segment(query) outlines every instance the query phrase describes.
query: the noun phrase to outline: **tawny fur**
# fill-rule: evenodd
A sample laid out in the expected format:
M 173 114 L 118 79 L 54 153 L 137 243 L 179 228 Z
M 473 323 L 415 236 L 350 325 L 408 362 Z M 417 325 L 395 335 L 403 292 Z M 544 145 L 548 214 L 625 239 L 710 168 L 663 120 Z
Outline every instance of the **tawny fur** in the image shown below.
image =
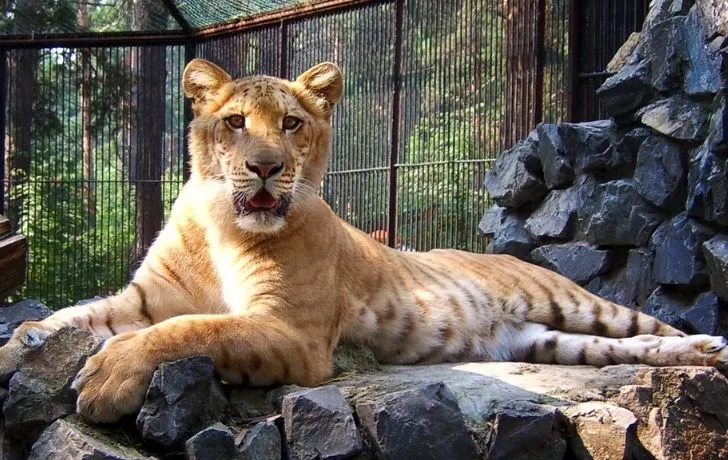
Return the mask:
M 169 220 L 131 282 L 119 295 L 87 305 L 63 309 L 40 323 L 25 323 L 0 353 L 0 371 L 14 367 L 28 349 L 39 346 L 50 332 L 66 325 L 79 326 L 109 339 L 101 351 L 90 359 L 74 381 L 79 392 L 78 411 L 91 421 L 110 422 L 139 408 L 155 367 L 162 362 L 198 355 L 211 356 L 221 377 L 233 383 L 318 385 L 330 374 L 333 349 L 340 340 L 367 344 L 383 363 L 423 363 L 476 360 L 523 360 L 546 363 L 581 364 L 647 363 L 652 365 L 705 364 L 726 367 L 726 342 L 721 337 L 687 336 L 653 318 L 596 297 L 565 278 L 547 270 L 504 255 L 484 255 L 448 250 L 419 253 L 394 251 L 339 219 L 314 191 L 324 176 L 331 152 L 330 115 L 344 88 L 338 67 L 327 62 L 311 69 L 292 82 L 262 75 L 234 81 L 214 64 L 194 59 L 184 73 L 184 90 L 193 101 L 195 118 L 191 125 L 192 176 L 176 201 Z M 291 200 L 285 211 L 244 214 L 235 206 L 264 188 L 281 203 Z M 248 164 L 281 164 L 280 171 L 263 181 Z M 287 115 L 302 121 L 295 129 L 283 129 Z M 229 116 L 244 115 L 244 127 L 236 129 Z

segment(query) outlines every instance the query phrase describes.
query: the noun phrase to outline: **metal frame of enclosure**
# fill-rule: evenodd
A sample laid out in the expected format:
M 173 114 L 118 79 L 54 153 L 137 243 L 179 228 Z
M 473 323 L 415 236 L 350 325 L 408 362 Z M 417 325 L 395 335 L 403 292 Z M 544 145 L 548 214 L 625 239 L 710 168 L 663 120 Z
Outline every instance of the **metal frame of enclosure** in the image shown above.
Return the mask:
M 481 182 L 498 154 L 529 133 L 539 122 L 582 121 L 601 117 L 594 91 L 607 76 L 605 65 L 629 33 L 640 29 L 649 1 L 597 0 L 329 0 L 308 2 L 219 24 L 195 28 L 173 0 L 162 0 L 170 21 L 176 21 L 176 30 L 128 32 L 0 35 L 0 129 L 5 139 L 0 144 L 0 208 L 29 239 L 29 269 L 23 296 L 38 298 L 55 307 L 121 288 L 164 222 L 166 214 L 188 174 L 185 128 L 192 115 L 179 86 L 183 65 L 194 56 L 208 58 L 238 77 L 259 72 L 291 78 L 321 60 L 333 60 L 343 68 L 347 83 L 344 101 L 334 112 L 334 156 L 320 193 L 340 216 L 391 247 L 422 250 L 445 246 L 482 252 L 487 242 L 477 232 L 477 222 L 489 203 Z

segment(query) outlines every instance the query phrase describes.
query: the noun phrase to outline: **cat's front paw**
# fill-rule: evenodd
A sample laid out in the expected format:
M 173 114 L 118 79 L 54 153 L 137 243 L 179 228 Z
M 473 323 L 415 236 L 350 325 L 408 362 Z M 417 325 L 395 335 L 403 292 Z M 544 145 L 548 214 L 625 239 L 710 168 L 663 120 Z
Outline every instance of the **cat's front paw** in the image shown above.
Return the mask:
M 84 367 L 78 374 L 73 383 L 73 388 L 78 391 L 77 412 L 89 421 L 97 423 L 108 423 L 116 421 L 124 415 L 135 412 L 141 406 L 157 364 L 144 349 L 144 342 L 139 331 L 131 331 L 115 336 L 107 341 L 100 352 L 88 359 Z

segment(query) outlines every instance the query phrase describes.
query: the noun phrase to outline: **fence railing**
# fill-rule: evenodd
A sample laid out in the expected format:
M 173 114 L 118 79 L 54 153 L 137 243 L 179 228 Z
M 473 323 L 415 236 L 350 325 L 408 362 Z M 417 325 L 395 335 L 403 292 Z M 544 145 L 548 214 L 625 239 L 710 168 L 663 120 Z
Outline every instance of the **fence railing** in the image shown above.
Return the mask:
M 29 269 L 23 296 L 36 297 L 55 307 L 121 288 L 154 237 L 186 177 L 184 128 L 191 114 L 179 87 L 183 64 L 194 55 L 213 60 L 235 76 L 263 73 L 292 78 L 320 60 L 333 60 L 341 66 L 346 78 L 345 98 L 334 114 L 334 155 L 321 191 L 324 198 L 340 216 L 383 242 L 400 248 L 423 250 L 444 246 L 483 252 L 485 242 L 477 233 L 477 222 L 489 203 L 481 182 L 497 155 L 540 123 L 597 117 L 593 88 L 607 60 L 629 33 L 639 27 L 646 9 L 624 7 L 624 1 L 530 0 L 419 0 L 355 1 L 329 0 L 293 13 L 267 15 L 244 23 L 188 32 L 99 37 L 42 37 L 32 40 L 0 39 L 0 130 L 3 134 L 0 207 L 29 239 Z

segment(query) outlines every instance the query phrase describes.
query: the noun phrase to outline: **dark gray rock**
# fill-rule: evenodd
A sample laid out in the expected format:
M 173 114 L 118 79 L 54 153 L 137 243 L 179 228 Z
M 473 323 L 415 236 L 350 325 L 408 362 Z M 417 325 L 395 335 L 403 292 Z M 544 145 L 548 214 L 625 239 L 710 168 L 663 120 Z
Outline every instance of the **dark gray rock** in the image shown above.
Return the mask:
M 108 437 L 85 426 L 64 420 L 57 420 L 44 431 L 38 440 L 33 446 L 27 460 L 97 459 L 102 460 L 138 460 L 155 458 L 142 454 L 134 448 L 122 445 Z
M 494 205 L 485 212 L 478 226 L 479 230 L 484 234 L 489 236 L 495 234 L 504 222 L 507 214 L 507 208 L 496 205 Z
M 637 190 L 642 196 L 655 205 L 668 210 L 678 210 L 683 206 L 686 195 L 686 172 L 683 166 L 683 157 L 679 145 L 659 136 L 651 136 L 640 145 L 634 177 Z
M 507 207 L 519 207 L 525 204 L 538 201 L 546 194 L 547 189 L 542 179 L 541 166 L 539 161 L 537 144 L 529 139 L 520 141 L 512 148 L 504 152 L 496 161 L 492 169 L 487 175 L 484 184 L 491 197 L 497 204 Z
M 687 329 L 686 325 L 682 317 L 684 313 L 688 312 L 695 302 L 694 295 L 683 292 L 679 289 L 672 288 L 665 286 L 660 286 L 652 293 L 643 306 L 642 311 L 676 328 L 683 330 Z
M 536 246 L 536 242 L 525 228 L 526 220 L 522 217 L 516 214 L 509 214 L 495 233 L 491 245 L 491 252 L 498 254 L 509 254 L 527 260 L 532 249 Z
M 87 358 L 96 352 L 101 344 L 102 340 L 85 331 L 71 328 L 64 328 L 49 336 L 43 346 L 28 353 L 17 371 L 10 380 L 8 395 L 3 405 L 3 414 L 5 421 L 5 430 L 16 438 L 31 442 L 50 424 L 60 418 L 75 412 L 76 394 L 71 388 L 72 380 L 84 365 Z
M 610 403 L 591 401 L 575 405 L 566 409 L 564 413 L 569 418 L 574 431 L 574 436 L 570 438 L 569 443 L 572 451 L 578 460 L 606 459 L 631 459 L 636 437 L 636 432 L 638 420 L 633 413 L 626 409 Z
M 218 460 L 235 459 L 237 454 L 235 446 L 234 437 L 230 429 L 225 425 L 221 423 L 217 423 L 204 429 L 185 442 L 185 448 L 187 459 L 192 460 Z
M 610 169 L 623 169 L 628 172 L 629 167 L 635 166 L 638 153 L 643 142 L 652 137 L 652 133 L 648 128 L 638 127 L 627 132 L 622 136 L 617 138 L 614 149 L 614 155 L 612 163 L 610 165 Z
M 525 225 L 526 230 L 537 240 L 545 238 L 570 238 L 576 220 L 579 192 L 579 186 L 574 186 L 567 189 L 561 190 L 551 190 L 541 204 L 527 219 Z
M 626 264 L 606 275 L 597 277 L 587 284 L 586 289 L 599 296 L 621 305 L 632 307 L 643 305 L 648 297 L 657 286 L 652 276 L 652 268 L 654 260 L 654 254 L 646 248 L 638 248 L 629 250 Z
M 569 159 L 566 155 L 563 144 L 559 135 L 559 130 L 557 125 L 553 124 L 544 124 L 542 123 L 537 126 L 538 140 L 538 152 L 543 171 L 544 181 L 546 185 L 549 189 L 558 188 L 570 184 L 574 178 L 574 170 Z
M 728 235 L 718 235 L 703 244 L 703 253 L 706 260 L 710 281 L 711 290 L 717 294 L 724 301 L 728 302 Z
M 421 384 L 413 389 L 392 393 L 375 400 L 356 403 L 356 413 L 376 453 L 377 458 L 390 459 L 416 458 L 421 459 L 463 459 L 476 458 L 477 450 L 455 398 L 451 391 L 443 383 Z
M 26 321 L 40 321 L 51 315 L 52 311 L 46 306 L 40 302 L 35 300 L 23 300 L 11 306 L 0 309 L 0 346 L 4 345 L 11 337 L 16 327 Z
M 697 0 L 696 5 L 699 10 L 699 19 L 703 29 L 703 33 L 706 37 L 711 38 L 717 35 L 728 36 L 728 14 L 725 2 L 721 0 Z
M 725 94 L 719 94 L 716 98 L 716 108 L 711 117 L 709 133 L 707 142 L 711 151 L 719 154 L 725 157 L 728 152 L 728 105 Z
M 657 101 L 641 109 L 637 114 L 643 124 L 670 138 L 694 142 L 701 142 L 706 136 L 709 116 L 705 108 L 700 104 L 679 95 Z
M 503 409 L 497 413 L 493 424 L 492 439 L 488 452 L 487 460 L 535 460 L 562 459 L 566 451 L 566 442 L 560 435 L 561 428 L 556 409 L 525 403 L 517 407 Z
M 695 333 L 713 335 L 717 335 L 721 324 L 721 310 L 727 306 L 712 292 L 706 292 L 699 295 L 695 301 L 694 305 L 687 311 L 681 314 L 681 318 L 686 327 Z
M 721 74 L 721 67 L 717 50 L 711 50 L 706 44 L 706 37 L 700 19 L 700 10 L 698 6 L 693 6 L 689 13 L 685 22 L 684 44 L 686 65 L 684 83 L 684 91 L 691 96 L 713 95 L 719 92 L 725 84 Z
M 561 138 L 566 156 L 570 159 L 576 174 L 580 175 L 584 172 L 596 172 L 610 167 L 614 161 L 614 147 L 611 140 L 612 132 L 616 127 L 611 120 L 598 120 L 598 121 L 578 123 L 563 123 L 558 125 L 558 131 Z
M 609 270 L 611 261 L 610 250 L 601 250 L 587 243 L 578 242 L 545 245 L 531 251 L 531 260 L 535 263 L 561 274 L 580 284 L 587 283 L 593 278 Z
M 618 117 L 629 114 L 642 107 L 651 100 L 653 92 L 651 84 L 652 77 L 651 70 L 651 62 L 647 60 L 642 60 L 635 63 L 629 63 L 621 68 L 618 73 L 608 78 L 597 90 L 597 95 L 606 114 L 613 117 Z
M 708 285 L 709 281 L 705 258 L 702 252 L 702 245 L 714 236 L 715 232 L 710 228 L 689 217 L 685 211 L 664 224 L 654 233 L 650 242 L 650 246 L 655 252 L 655 259 L 653 267 L 653 277 L 658 283 L 674 285 Z
M 728 158 L 722 158 L 710 151 L 710 147 L 707 142 L 693 153 L 690 163 L 690 169 L 688 175 L 688 195 L 686 208 L 691 215 L 697 216 L 705 220 L 723 225 L 728 225 Z
M 189 437 L 206 427 L 220 420 L 228 403 L 224 396 L 221 386 L 213 374 L 213 361 L 208 357 L 195 357 L 161 364 L 155 372 L 143 405 L 135 423 L 143 438 L 165 447 L 171 447 L 182 443 Z
M 654 231 L 664 218 L 661 213 L 642 197 L 638 193 L 633 182 L 628 180 L 618 180 L 596 185 L 594 188 L 580 188 L 578 219 L 579 235 L 585 240 L 594 244 L 602 245 L 616 245 L 639 246 L 645 245 Z
M 4 460 L 27 460 L 28 456 L 28 453 L 25 448 L 22 441 L 16 440 L 3 431 L 0 431 L 0 457 Z
M 244 436 L 238 448 L 238 460 L 280 460 L 282 455 L 282 440 L 280 432 L 275 423 L 271 421 L 265 421 L 257 424 L 245 432 Z
M 317 388 L 304 390 L 286 395 L 283 399 L 282 415 L 284 419 L 285 437 L 288 448 L 289 457 L 293 459 L 338 459 L 354 455 L 363 451 L 363 444 L 350 409 L 340 390 L 332 385 Z
M 681 66 L 685 52 L 684 44 L 685 16 L 668 17 L 662 21 L 654 23 L 651 27 L 644 29 L 641 39 L 645 44 L 646 52 L 650 59 L 651 66 L 652 86 L 658 91 L 664 93 L 674 93 L 681 87 L 682 79 L 682 71 Z

